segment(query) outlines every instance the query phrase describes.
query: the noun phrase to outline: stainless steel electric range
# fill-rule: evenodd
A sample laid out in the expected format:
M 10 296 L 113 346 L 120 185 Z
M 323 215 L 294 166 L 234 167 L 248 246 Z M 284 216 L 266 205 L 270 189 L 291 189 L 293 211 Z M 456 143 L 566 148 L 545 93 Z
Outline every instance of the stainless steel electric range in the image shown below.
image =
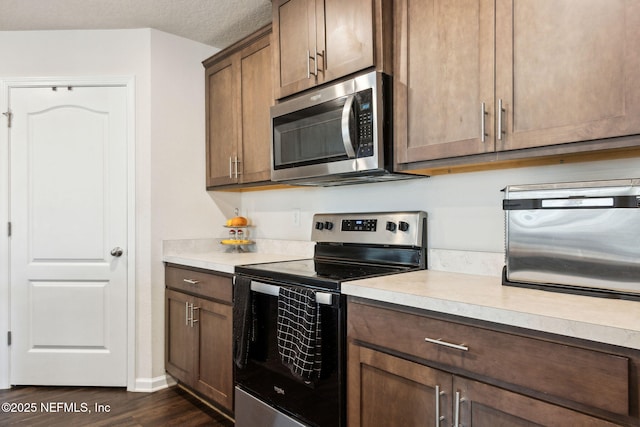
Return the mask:
M 339 214 L 315 214 L 311 238 L 316 244 L 313 259 L 237 266 L 234 302 L 235 415 L 237 427 L 346 426 L 346 301 L 340 291 L 341 283 L 345 281 L 422 269 L 427 267 L 427 216 L 424 211 Z

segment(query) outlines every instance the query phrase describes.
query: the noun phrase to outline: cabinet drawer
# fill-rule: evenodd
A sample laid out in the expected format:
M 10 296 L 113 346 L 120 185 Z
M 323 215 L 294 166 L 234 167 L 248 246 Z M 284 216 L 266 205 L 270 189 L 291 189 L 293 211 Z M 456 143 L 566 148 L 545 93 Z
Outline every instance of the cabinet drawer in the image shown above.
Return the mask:
M 619 414 L 629 415 L 629 358 L 522 336 L 389 309 L 350 302 L 348 310 L 348 338 L 360 341 L 419 358 L 459 372 L 494 379 L 498 381 Z M 442 345 L 425 340 L 442 340 Z M 450 347 L 444 343 L 454 344 Z
M 224 276 L 187 269 L 167 266 L 165 269 L 165 285 L 169 288 L 190 293 L 199 296 L 218 300 L 230 303 L 232 303 L 232 293 L 233 289 L 232 278 Z

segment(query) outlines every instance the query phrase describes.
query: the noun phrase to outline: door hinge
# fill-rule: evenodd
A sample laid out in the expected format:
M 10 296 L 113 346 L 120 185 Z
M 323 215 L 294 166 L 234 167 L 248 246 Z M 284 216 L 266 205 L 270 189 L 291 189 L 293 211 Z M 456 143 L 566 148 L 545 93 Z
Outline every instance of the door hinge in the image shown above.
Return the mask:
M 7 117 L 7 123 L 9 128 L 11 128 L 12 118 L 12 112 L 10 111 L 9 111 L 2 113 L 2 114 Z
M 9 347 L 12 343 L 12 338 L 11 331 L 8 331 L 7 334 L 7 341 Z
M 8 234 L 8 237 L 11 237 L 12 233 L 12 223 L 10 222 L 8 222 L 8 226 L 7 230 Z

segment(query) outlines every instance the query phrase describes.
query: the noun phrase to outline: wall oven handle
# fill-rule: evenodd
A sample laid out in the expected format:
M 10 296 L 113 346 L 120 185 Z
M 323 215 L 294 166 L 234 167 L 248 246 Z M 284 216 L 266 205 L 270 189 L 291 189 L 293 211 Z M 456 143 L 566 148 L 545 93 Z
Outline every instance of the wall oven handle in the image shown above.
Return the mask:
M 260 282 L 255 281 L 251 281 L 251 291 L 278 297 L 281 286 L 272 285 Z M 316 303 L 323 305 L 332 305 L 333 301 L 333 295 L 330 293 L 320 292 L 316 292 Z
M 343 108 L 342 115 L 342 137 L 345 150 L 348 158 L 355 158 L 356 156 L 353 141 L 351 140 L 350 127 L 350 118 L 354 100 L 356 95 L 349 95 L 346 100 Z

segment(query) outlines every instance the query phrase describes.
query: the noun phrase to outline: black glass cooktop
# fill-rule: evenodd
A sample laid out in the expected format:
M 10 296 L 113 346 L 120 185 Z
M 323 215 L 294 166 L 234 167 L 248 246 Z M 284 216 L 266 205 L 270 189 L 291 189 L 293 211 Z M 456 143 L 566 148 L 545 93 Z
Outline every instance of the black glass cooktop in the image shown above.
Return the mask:
M 322 261 L 311 259 L 299 260 L 237 266 L 235 270 L 238 274 L 247 275 L 258 278 L 266 278 L 293 284 L 315 286 L 327 289 L 340 289 L 340 283 L 344 281 L 409 271 L 412 267 L 402 266 L 378 265 L 374 264 L 328 261 Z

